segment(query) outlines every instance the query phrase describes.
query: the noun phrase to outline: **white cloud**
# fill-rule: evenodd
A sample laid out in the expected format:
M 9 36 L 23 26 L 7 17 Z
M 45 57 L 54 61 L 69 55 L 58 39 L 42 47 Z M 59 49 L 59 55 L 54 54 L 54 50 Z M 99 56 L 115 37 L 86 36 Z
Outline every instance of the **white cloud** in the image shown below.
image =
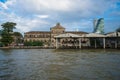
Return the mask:
M 14 10 L 14 12 L 20 15 L 28 15 L 28 14 L 32 15 L 36 14 L 41 15 L 45 14 L 50 15 L 55 15 L 53 14 L 60 16 L 61 14 L 61 13 L 66 15 L 67 16 L 69 14 L 74 14 L 78 16 L 79 15 L 81 17 L 88 17 L 94 15 L 100 15 L 104 13 L 105 11 L 111 7 L 111 8 L 115 6 L 116 5 L 114 3 L 119 0 L 98 0 L 100 1 L 92 0 L 9 0 L 5 3 L 10 9 Z
M 105 14 L 106 11 L 110 9 L 116 8 L 117 6 L 118 5 L 114 4 L 120 0 L 8 0 L 4 3 L 0 2 L 0 19 L 0 23 L 4 21 L 14 21 L 18 24 L 17 27 L 18 27 L 20 31 L 26 31 L 38 29 L 43 29 L 45 26 L 46 24 L 49 28 L 52 24 L 56 24 L 56 22 L 63 22 L 63 25 L 69 30 L 73 30 L 73 28 L 78 28 L 82 30 L 83 29 L 88 29 L 92 28 L 92 20 L 91 22 L 88 20 L 86 19 L 94 18 L 97 16 L 101 16 L 101 15 Z M 83 21 L 81 20 L 85 19 L 87 20 Z M 119 14 L 118 12 L 117 14 Z M 90 24 L 90 28 L 89 26 Z M 46 28 L 47 30 L 47 27 Z
M 2 9 L 8 9 L 8 7 L 6 6 L 7 5 L 1 2 L 0 3 L 0 9 L 4 8 Z
M 2 10 L 6 10 L 9 9 L 9 6 L 13 6 L 13 2 L 14 3 L 17 1 L 15 0 L 8 0 L 4 3 L 0 2 L 0 7 Z
M 17 1 L 15 0 L 7 0 L 5 3 L 5 5 L 9 7 L 10 6 L 15 5 L 13 4 Z
M 36 17 L 41 18 L 49 18 L 49 15 L 35 15 Z
M 35 10 L 47 9 L 48 11 L 48 9 L 53 10 L 69 10 L 70 8 L 70 1 L 68 0 L 24 0 L 24 2 L 21 0 L 19 0 L 17 4 L 20 4 L 18 3 L 23 4 L 24 7 L 28 9 L 31 8 Z M 32 5 L 32 7 L 29 6 Z
M 47 12 L 62 11 L 78 11 L 82 12 L 86 13 L 84 12 L 88 13 L 92 11 L 97 12 L 103 11 L 107 9 L 108 8 L 115 6 L 114 4 L 116 1 L 120 1 L 118 0 L 102 0 L 98 1 L 94 0 L 9 0 L 4 4 L 7 6 L 11 8 L 14 8 L 16 10 L 20 10 L 20 11 L 22 10 L 28 12 L 33 12 L 40 13 L 42 11 Z
M 19 30 L 21 32 L 26 32 L 31 30 L 35 30 L 33 29 L 40 27 L 38 28 L 42 28 L 41 24 L 42 25 L 45 25 L 49 23 L 45 21 L 40 19 L 36 18 L 33 19 L 20 17 L 14 14 L 15 13 L 7 14 L 9 13 L 0 12 L 1 14 L 0 18 L 2 18 L 1 22 L 0 20 L 1 24 L 8 21 L 10 22 L 14 22 L 18 24 L 16 26 L 17 30 Z

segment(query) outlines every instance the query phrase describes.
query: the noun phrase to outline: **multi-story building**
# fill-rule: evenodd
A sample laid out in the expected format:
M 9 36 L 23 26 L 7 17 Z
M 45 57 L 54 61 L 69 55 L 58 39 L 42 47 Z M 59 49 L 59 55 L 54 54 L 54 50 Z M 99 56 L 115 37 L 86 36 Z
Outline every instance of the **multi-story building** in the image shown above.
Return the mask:
M 26 32 L 24 35 L 24 41 L 40 41 L 44 43 L 44 46 L 53 46 L 54 47 L 56 43 L 55 36 L 57 36 L 61 34 L 72 33 L 70 34 L 75 34 L 81 36 L 87 34 L 87 32 L 77 31 L 65 31 L 65 28 L 64 27 L 59 24 L 61 23 L 57 23 L 56 26 L 50 28 L 50 31 L 34 31 Z
M 108 37 L 120 37 L 120 32 L 110 32 L 105 35 Z
M 95 33 L 104 34 L 104 19 L 103 18 L 97 19 L 99 20 L 95 19 L 93 23 L 94 25 L 94 31 L 93 32 Z

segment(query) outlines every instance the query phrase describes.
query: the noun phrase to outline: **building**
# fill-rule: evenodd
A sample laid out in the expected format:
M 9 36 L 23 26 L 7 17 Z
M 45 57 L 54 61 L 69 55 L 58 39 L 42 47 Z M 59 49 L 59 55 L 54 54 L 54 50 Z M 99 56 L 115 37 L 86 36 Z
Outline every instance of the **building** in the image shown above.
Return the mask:
M 57 36 L 61 34 L 68 34 L 69 33 L 81 36 L 89 33 L 85 32 L 79 31 L 66 31 L 64 27 L 59 24 L 61 23 L 57 23 L 56 26 L 50 28 L 50 31 L 32 31 L 24 33 L 24 41 L 40 41 L 44 43 L 44 46 L 48 46 L 55 47 L 56 45 L 56 40 L 55 36 Z M 70 39 L 65 38 L 61 40 L 63 41 L 68 40 L 69 42 L 73 40 L 72 38 Z M 84 39 L 85 41 L 85 38 Z
M 110 32 L 106 34 L 106 46 L 110 48 L 120 48 L 120 32 Z
M 93 32 L 95 33 L 104 34 L 104 19 L 103 18 L 97 19 L 99 20 L 95 19 L 93 23 L 94 27 L 94 31 Z
M 104 34 L 103 33 L 103 28 L 104 28 L 103 24 L 103 20 L 102 18 L 100 19 L 95 21 L 96 28 L 95 26 L 94 30 L 95 28 L 95 32 L 94 33 L 90 33 L 79 31 L 66 31 L 64 27 L 59 24 L 61 23 L 58 23 L 53 27 L 50 28 L 50 31 L 32 31 L 24 33 L 24 42 L 28 42 L 30 41 L 35 42 L 33 41 L 38 41 L 42 42 L 44 47 L 48 47 L 65 48 L 120 48 L 120 34 L 119 32 L 115 32 Z
M 99 19 L 94 19 L 93 24 L 94 29 L 93 27 L 94 30 L 92 31 L 95 32 L 98 20 Z
M 108 37 L 120 37 L 120 32 L 110 32 L 105 35 Z

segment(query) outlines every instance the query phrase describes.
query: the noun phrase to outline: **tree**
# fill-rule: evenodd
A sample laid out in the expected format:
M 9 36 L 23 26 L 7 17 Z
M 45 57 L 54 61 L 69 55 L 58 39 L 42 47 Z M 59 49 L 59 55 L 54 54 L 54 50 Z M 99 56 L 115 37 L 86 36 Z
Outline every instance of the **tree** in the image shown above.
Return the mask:
M 7 22 L 5 23 L 4 23 L 1 25 L 4 31 L 8 32 L 9 33 L 14 31 L 12 30 L 16 28 L 15 25 L 16 27 L 16 23 L 11 22 Z
M 23 45 L 28 46 L 43 46 L 43 42 L 39 41 L 27 41 L 23 43 L 25 44 Z
M 118 32 L 120 32 L 120 27 L 115 30 Z
M 0 48 L 2 46 L 1 39 L 1 35 L 2 31 L 0 29 Z
M 0 29 L 0 37 L 2 32 Z
M 3 29 L 2 30 L 1 37 L 2 37 L 1 41 L 5 47 L 6 46 L 7 46 L 13 42 L 13 36 L 12 38 L 13 33 L 13 29 L 15 29 L 16 23 L 11 22 L 7 22 L 5 23 L 4 23 L 1 25 Z
M 19 32 L 15 32 L 13 33 L 14 41 L 16 44 L 17 46 L 18 44 L 23 42 L 23 37 L 21 33 Z
M 19 32 L 14 32 L 14 36 L 19 37 L 23 37 L 21 33 Z

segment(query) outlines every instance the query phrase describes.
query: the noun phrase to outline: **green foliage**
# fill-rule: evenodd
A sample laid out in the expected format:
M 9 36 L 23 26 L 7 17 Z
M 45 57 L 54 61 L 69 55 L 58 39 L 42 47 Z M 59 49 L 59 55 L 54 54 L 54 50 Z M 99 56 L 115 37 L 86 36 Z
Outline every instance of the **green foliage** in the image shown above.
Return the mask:
M 43 42 L 37 41 L 32 41 L 34 42 L 30 41 L 26 41 L 28 42 L 24 42 L 24 46 L 43 46 Z
M 0 37 L 2 33 L 2 32 L 0 29 Z
M 11 22 L 8 22 L 4 23 L 1 25 L 4 31 L 9 32 L 13 32 L 13 29 L 15 29 L 16 23 Z
M 3 29 L 2 28 L 1 37 L 2 37 L 1 41 L 4 46 L 7 46 L 13 42 L 14 40 L 12 36 L 13 34 L 13 29 L 15 29 L 16 23 L 11 22 L 8 22 L 4 23 L 1 25 Z
M 17 37 L 23 37 L 21 33 L 19 32 L 14 32 L 13 35 Z
M 13 40 L 12 34 L 6 33 L 8 32 L 3 31 L 1 35 L 2 37 L 1 42 L 6 46 L 7 46 L 14 41 Z
M 14 32 L 13 34 L 14 38 L 14 42 L 16 43 L 17 46 L 19 43 L 23 43 L 23 37 L 21 33 L 19 32 Z
M 115 30 L 118 32 L 120 32 L 120 27 Z
M 0 41 L 0 47 L 4 46 L 3 45 Z

